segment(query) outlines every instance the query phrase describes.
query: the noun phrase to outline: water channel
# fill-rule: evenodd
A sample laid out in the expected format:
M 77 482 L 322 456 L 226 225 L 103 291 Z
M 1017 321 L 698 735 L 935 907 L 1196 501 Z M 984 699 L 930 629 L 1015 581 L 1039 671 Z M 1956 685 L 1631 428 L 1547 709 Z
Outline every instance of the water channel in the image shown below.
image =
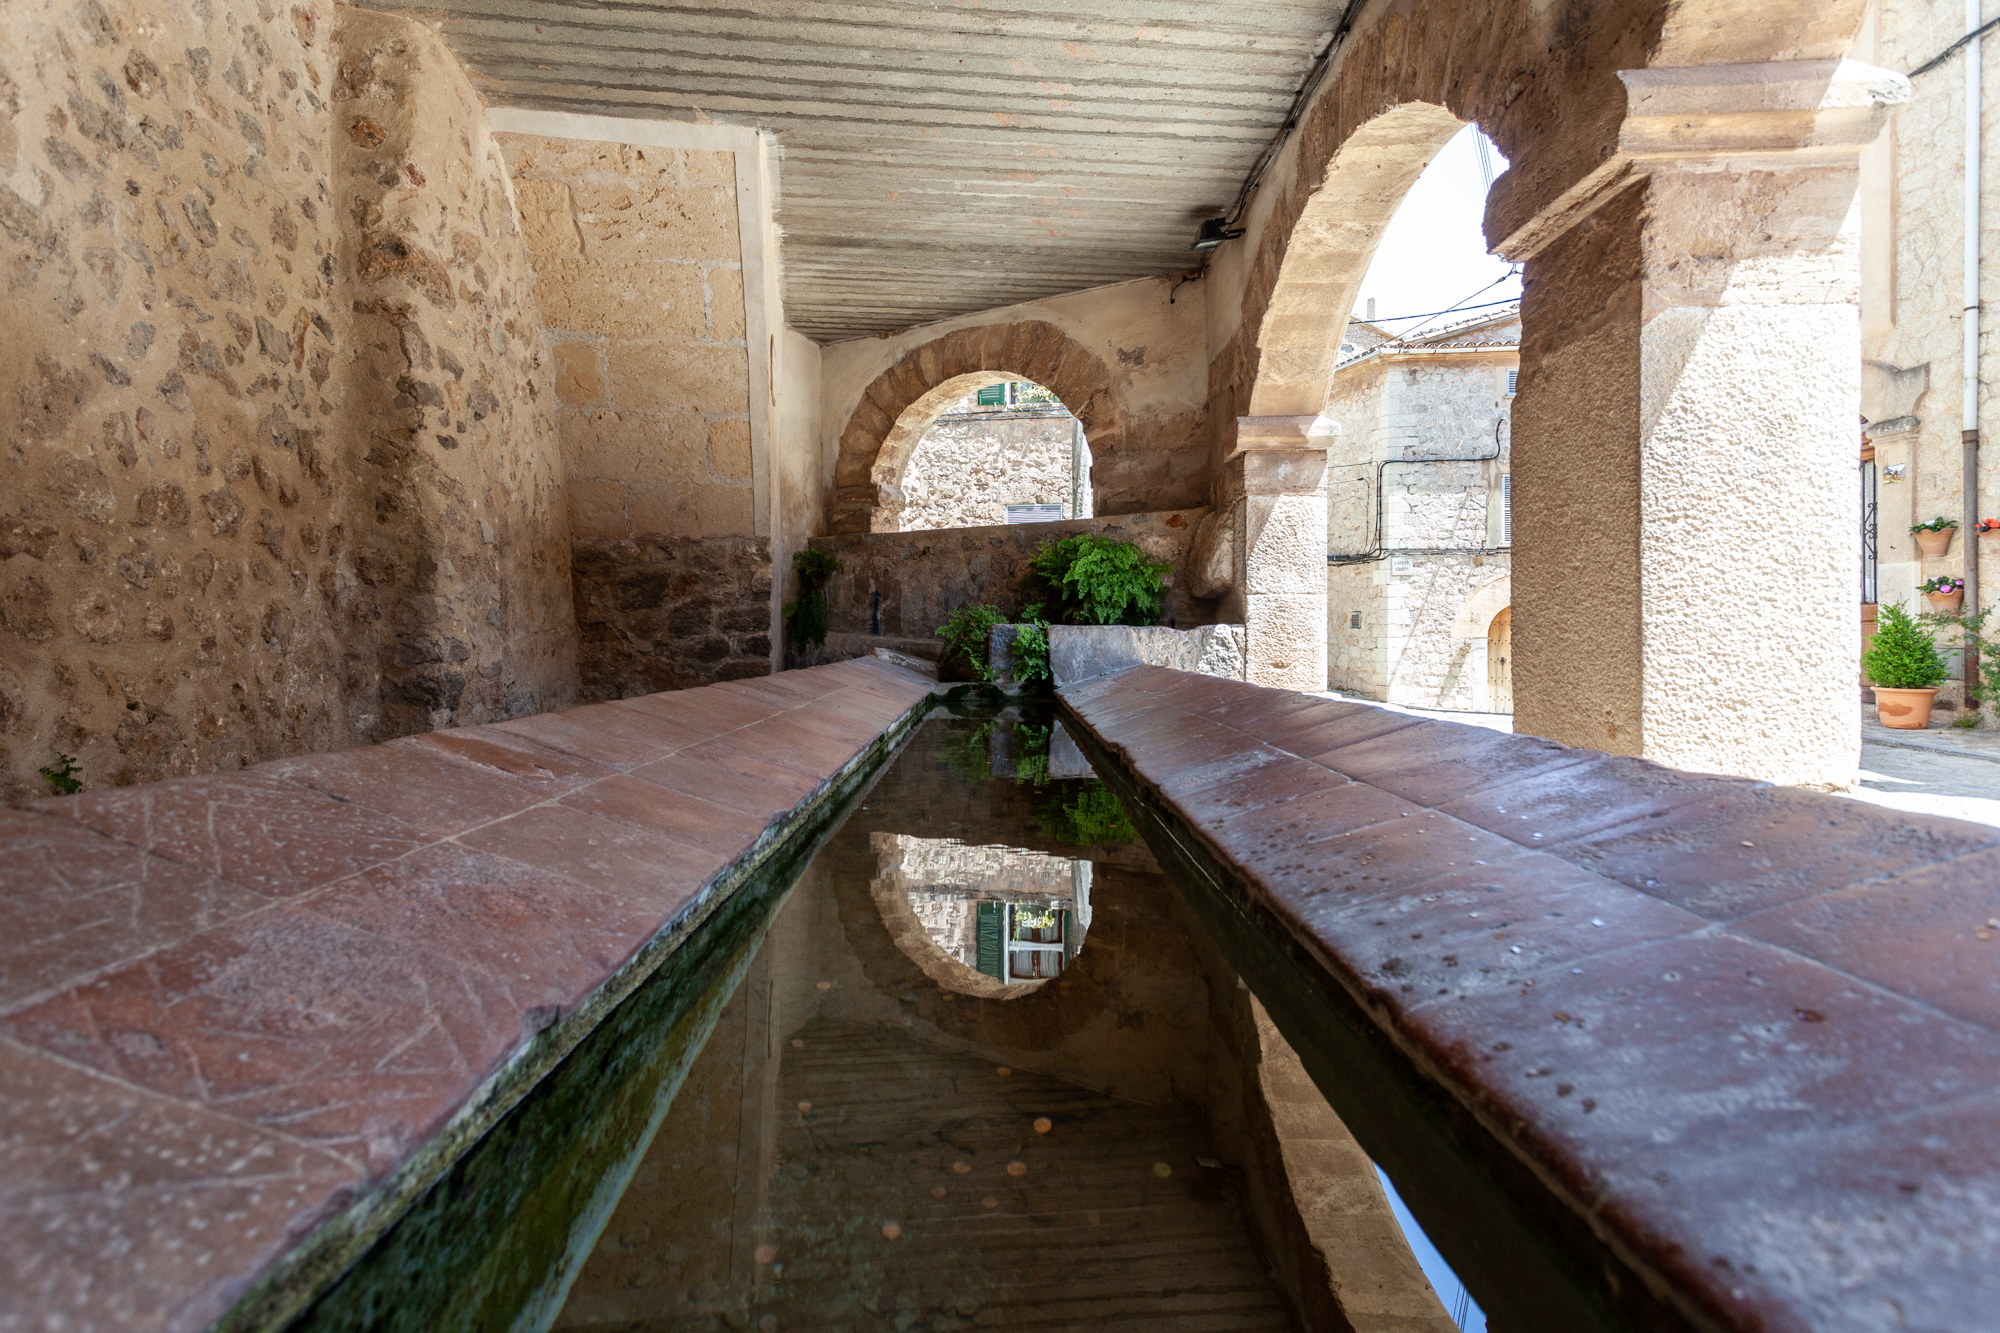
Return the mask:
M 928 718 L 777 904 L 734 989 L 554 1317 L 556 1329 L 948 1330 L 993 1327 L 1260 1330 L 1336 1327 L 1331 1292 L 1373 1283 L 1384 1315 L 1416 1316 L 1407 1327 L 1451 1328 L 1375 1185 L 1374 1167 L 1345 1134 L 1135 832 L 1117 796 L 1097 780 L 1050 710 L 1032 705 Z M 1358 1272 L 1331 1274 L 1323 1257 L 1331 1242 L 1360 1256 Z M 1455 1304 L 1446 1269 L 1432 1277 Z

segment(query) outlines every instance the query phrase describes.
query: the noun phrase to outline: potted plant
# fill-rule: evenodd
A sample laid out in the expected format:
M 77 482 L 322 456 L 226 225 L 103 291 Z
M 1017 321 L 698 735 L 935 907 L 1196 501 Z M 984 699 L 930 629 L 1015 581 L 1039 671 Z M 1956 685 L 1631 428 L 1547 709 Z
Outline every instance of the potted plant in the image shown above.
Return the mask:
M 1913 525 L 1910 530 L 1916 539 L 1923 558 L 1940 558 L 1948 552 L 1954 531 L 1959 527 L 1958 520 L 1938 516 L 1928 522 Z
M 2000 519 L 1992 518 L 1987 518 L 1975 524 L 1973 530 L 1975 534 L 1981 537 L 1991 537 L 2000 536 Z
M 1960 577 L 1942 575 L 1926 580 L 1918 589 L 1926 595 L 1934 612 L 1943 615 L 1955 614 L 1962 605 L 1964 594 L 1964 580 Z
M 1888 728 L 1926 729 L 1938 685 L 1946 679 L 1948 671 L 1931 632 L 1900 606 L 1885 604 L 1879 608 L 1876 635 L 1862 658 L 1863 670 L 1874 687 L 1880 723 Z

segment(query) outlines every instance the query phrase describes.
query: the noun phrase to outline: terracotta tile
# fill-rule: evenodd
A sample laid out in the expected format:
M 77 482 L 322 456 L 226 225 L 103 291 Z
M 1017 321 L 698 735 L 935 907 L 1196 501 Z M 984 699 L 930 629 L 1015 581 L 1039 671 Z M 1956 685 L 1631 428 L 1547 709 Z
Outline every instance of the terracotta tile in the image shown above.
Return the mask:
M 462 962 L 339 924 L 293 905 L 280 905 L 237 920 L 0 1020 L 5 1035 L 142 1087 L 265 1126 L 363 1165 L 374 1179 L 404 1159 L 526 1035 L 522 1010 L 501 982 Z
M 716 763 L 711 759 L 694 757 L 686 752 L 633 770 L 629 776 L 653 783 L 669 790 L 700 798 L 757 821 L 759 828 L 794 809 L 809 787 L 781 785 L 766 778 L 748 776 Z M 787 776 L 797 781 L 805 780 L 785 769 Z
M 429 733 L 389 742 L 390 746 L 438 757 L 482 771 L 503 774 L 548 800 L 613 774 L 614 770 L 532 742 L 521 736 L 488 726 Z
M 1211 757 L 1197 763 L 1177 766 L 1176 772 L 1155 784 L 1162 795 L 1177 803 L 1187 794 L 1206 790 L 1218 784 L 1241 786 L 1253 784 L 1262 773 L 1295 767 L 1303 763 L 1297 757 L 1257 742 L 1248 737 L 1241 737 L 1234 745 L 1214 747 Z
M 1677 1174 L 1718 1155 L 1750 1152 L 1786 1137 L 1859 1125 L 2000 1085 L 2000 1049 L 1992 1035 L 1771 947 L 1714 933 L 1648 943 L 1546 971 L 1503 996 L 1441 1001 L 1407 1015 L 1407 1029 L 1456 1082 L 1503 1123 L 1520 1123 L 1523 1147 L 1586 1199 L 1631 1185 L 1662 1169 Z
M 1996 1233 L 1992 1201 L 2000 1197 L 2000 1096 L 1987 1094 L 1856 1129 L 1768 1143 L 1741 1155 L 1688 1163 L 1626 1187 L 1603 1204 L 1599 1215 L 1624 1230 L 1678 1287 L 1703 1294 L 1727 1328 L 1972 1330 L 1991 1327 L 2000 1299 L 2000 1266 L 1993 1262 Z
M 1349 784 L 1349 778 L 1286 754 L 1284 762 L 1260 766 L 1252 772 L 1232 776 L 1176 796 L 1172 803 L 1189 822 L 1218 831 L 1230 821 L 1252 812 L 1265 810 L 1295 799 Z
M 810 705 L 792 711 L 773 721 L 801 728 L 858 750 L 873 742 L 883 731 L 883 722 L 876 720 L 865 721 L 830 710 L 819 700 Z
M 323 1216 L 344 1203 L 360 1179 L 353 1166 L 239 1121 L 109 1082 L 9 1042 L 0 1042 L 0 1328 L 203 1330 L 224 1313 L 260 1273 Z
M 288 897 L 414 850 L 433 839 L 407 823 L 303 788 L 259 767 L 233 773 L 172 780 L 42 802 L 39 807 L 69 816 L 104 834 L 221 877 L 268 897 Z
M 1566 966 L 1637 943 L 1689 933 L 1706 927 L 1704 919 L 1542 854 L 1510 851 L 1503 860 L 1484 866 L 1463 866 L 1409 887 L 1338 884 L 1312 896 L 1299 906 L 1304 929 L 1362 983 L 1402 1009 L 1510 990 L 1553 964 Z
M 831 739 L 782 716 L 729 733 L 726 744 L 754 757 L 780 764 L 823 779 L 837 772 L 852 759 L 861 747 L 848 742 Z
M 1769 910 L 1734 922 L 1731 932 L 1774 943 L 1962 1018 L 2000 1031 L 2000 851 L 1987 851 Z
M 265 897 L 192 868 L 148 853 L 53 814 L 0 809 L 0 842 L 8 853 L 0 865 L 0 1011 L 93 972 L 182 939 L 265 904 Z
M 1123 692 L 1124 686 L 1117 676 L 1106 675 L 1094 677 L 1063 687 L 1057 691 L 1058 696 L 1072 707 L 1084 712 L 1097 701 Z
M 444 837 L 515 812 L 544 799 L 543 795 L 516 779 L 491 768 L 474 768 L 411 747 L 377 745 L 265 764 L 260 769 L 312 790 L 364 809 L 394 816 L 432 836 Z
M 1277 757 L 1291 758 L 1282 751 L 1263 745 L 1254 738 L 1192 718 L 1183 718 L 1173 734 L 1155 737 L 1132 751 L 1129 757 L 1136 772 L 1162 791 L 1204 785 L 1208 774 L 1228 771 L 1217 767 L 1237 757 L 1262 751 Z
M 711 854 L 721 864 L 733 859 L 752 844 L 765 827 L 763 822 L 704 800 L 630 776 L 610 779 L 563 799 L 561 805 L 639 828 Z
M 1661 816 L 1684 805 L 1716 799 L 1730 792 L 1765 786 L 1745 779 L 1687 775 L 1641 759 L 1605 756 L 1547 771 L 1540 771 L 1443 803 L 1440 810 L 1538 849 L 1645 818 Z
M 696 727 L 663 717 L 656 712 L 610 704 L 598 704 L 498 723 L 496 729 L 621 772 L 714 737 L 714 727 Z
M 722 691 L 671 691 L 621 700 L 623 706 L 652 714 L 683 725 L 706 725 L 718 735 L 782 714 L 787 708 L 770 700 Z
M 1573 749 L 1538 737 L 1514 736 L 1475 727 L 1433 721 L 1420 728 L 1403 729 L 1335 751 L 1321 760 L 1349 776 L 1423 805 L 1439 805 L 1485 788 L 1532 774 L 1548 773 L 1597 757 L 1596 752 Z
M 461 837 L 462 844 L 546 870 L 655 912 L 663 922 L 671 919 L 697 898 L 700 888 L 731 860 L 668 838 L 660 834 L 576 810 L 544 805 Z
M 408 946 L 445 955 L 499 980 L 531 1028 L 545 1023 L 535 1010 L 553 1020 L 556 1007 L 566 1012 L 602 985 L 659 928 L 659 913 L 534 867 L 447 843 L 347 880 L 302 902 L 301 909 Z
M 1899 812 L 1789 789 L 1724 787 L 1721 799 L 1688 805 L 1558 846 L 1556 852 L 1565 859 L 1715 919 L 1728 919 L 2000 844 L 2000 828 Z
M 1332 723 L 1370 718 L 1377 726 L 1376 731 L 1363 731 L 1340 738 L 1351 742 L 1384 731 L 1413 725 L 1422 719 L 1377 706 L 1349 701 L 1319 699 L 1308 696 L 1294 696 L 1308 699 L 1308 705 L 1260 723 L 1256 729 L 1258 736 L 1270 743 L 1294 749 L 1294 741 Z
M 725 772 L 768 784 L 774 788 L 793 793 L 795 805 L 823 784 L 823 778 L 750 753 L 723 739 L 703 746 L 693 747 L 672 758 L 676 760 L 714 765 Z
M 1271 728 L 1267 741 L 1309 760 L 1323 762 L 1345 747 L 1389 733 L 1407 731 L 1419 725 L 1423 720 L 1377 708 L 1357 708 L 1352 713 L 1307 722 L 1309 714 L 1300 713 L 1283 725 Z
M 1524 855 L 1518 847 L 1502 838 L 1380 793 L 1381 799 L 1403 805 L 1391 818 L 1366 826 L 1314 831 L 1296 840 L 1271 840 L 1256 848 L 1243 847 L 1233 835 L 1244 823 L 1236 820 L 1217 835 L 1231 844 L 1233 857 L 1276 898 L 1298 899 L 1323 893 L 1366 896 L 1404 891 L 1459 871 L 1492 873 L 1493 869 Z M 1333 795 L 1375 791 L 1364 784 L 1352 784 Z M 1357 798 L 1348 803 L 1366 810 L 1369 805 Z

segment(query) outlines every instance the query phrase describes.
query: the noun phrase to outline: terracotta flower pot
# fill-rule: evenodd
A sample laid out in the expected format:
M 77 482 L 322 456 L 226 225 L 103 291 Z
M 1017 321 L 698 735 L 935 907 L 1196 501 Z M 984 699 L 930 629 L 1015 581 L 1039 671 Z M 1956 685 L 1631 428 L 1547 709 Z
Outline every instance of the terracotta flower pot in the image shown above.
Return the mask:
M 1940 558 L 1947 554 L 1956 529 L 1949 528 L 1936 531 L 1919 531 L 1914 533 L 1922 558 Z
M 1925 595 L 1933 611 L 1942 614 L 1956 614 L 1962 606 L 1964 595 L 1963 588 L 1949 593 L 1930 593 Z
M 1937 692 L 1936 688 L 1914 689 L 1890 689 L 1875 685 L 1874 690 L 1880 724 L 1886 727 L 1901 729 L 1923 729 L 1927 727 L 1934 699 Z

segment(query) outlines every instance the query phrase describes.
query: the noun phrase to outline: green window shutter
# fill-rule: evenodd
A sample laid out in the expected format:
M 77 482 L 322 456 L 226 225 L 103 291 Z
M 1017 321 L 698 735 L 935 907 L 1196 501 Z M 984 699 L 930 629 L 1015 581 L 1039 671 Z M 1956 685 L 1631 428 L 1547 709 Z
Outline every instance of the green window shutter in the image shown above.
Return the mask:
M 977 389 L 976 404 L 982 406 L 1004 405 L 1006 400 L 1006 385 L 1002 384 Z
M 977 970 L 984 975 L 1004 981 L 1006 956 L 1005 941 L 1003 937 L 1003 905 L 996 902 L 982 902 L 977 904 L 975 935 L 977 954 Z

